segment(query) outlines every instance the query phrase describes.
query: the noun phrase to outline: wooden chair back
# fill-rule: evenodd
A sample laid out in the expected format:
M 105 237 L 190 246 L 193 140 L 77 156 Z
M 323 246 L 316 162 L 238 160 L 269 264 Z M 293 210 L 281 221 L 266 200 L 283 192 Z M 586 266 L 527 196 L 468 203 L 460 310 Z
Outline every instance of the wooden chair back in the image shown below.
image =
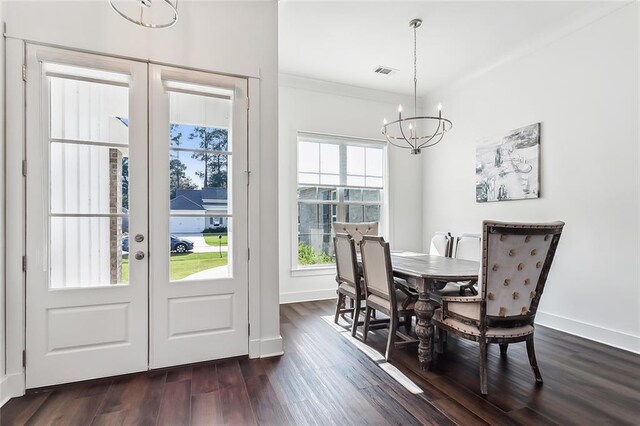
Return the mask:
M 356 222 L 352 223 L 344 222 L 334 222 L 333 225 L 334 234 L 342 233 L 350 235 L 354 240 L 356 247 L 356 251 L 359 251 L 359 246 L 363 236 L 368 235 L 377 236 L 379 231 L 379 222 Z
M 367 236 L 365 235 L 360 243 L 364 278 L 365 286 L 367 297 L 372 294 L 383 298 L 389 301 L 390 307 L 397 306 L 395 288 L 391 260 L 389 244 L 381 237 Z
M 453 239 L 450 232 L 436 232 L 431 240 L 429 254 L 434 255 L 445 257 L 451 257 L 453 245 Z
M 357 265 L 357 258 L 354 240 L 347 234 L 336 234 L 334 237 L 334 247 L 336 259 L 337 279 L 338 284 L 347 283 L 355 286 L 357 291 L 360 292 L 360 278 L 359 269 Z
M 562 222 L 523 224 L 525 223 L 507 223 L 491 221 L 483 221 L 482 252 L 481 293 L 480 330 L 485 330 L 487 326 L 516 327 L 533 323 L 540 300 L 564 225 Z

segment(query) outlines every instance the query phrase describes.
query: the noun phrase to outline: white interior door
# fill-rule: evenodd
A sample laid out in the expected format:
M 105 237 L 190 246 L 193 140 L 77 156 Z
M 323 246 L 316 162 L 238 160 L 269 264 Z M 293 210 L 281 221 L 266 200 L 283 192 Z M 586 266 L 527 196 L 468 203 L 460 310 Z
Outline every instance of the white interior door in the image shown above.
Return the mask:
M 150 266 L 151 316 L 150 363 L 153 368 L 248 354 L 248 271 L 247 218 L 247 80 L 161 66 L 150 65 L 150 111 L 151 117 L 150 168 Z
M 27 45 L 27 237 L 26 386 L 30 388 L 145 370 L 148 365 L 148 286 L 147 233 L 148 229 L 147 134 L 147 66 L 142 63 L 37 46 Z M 128 257 L 129 248 L 140 258 Z

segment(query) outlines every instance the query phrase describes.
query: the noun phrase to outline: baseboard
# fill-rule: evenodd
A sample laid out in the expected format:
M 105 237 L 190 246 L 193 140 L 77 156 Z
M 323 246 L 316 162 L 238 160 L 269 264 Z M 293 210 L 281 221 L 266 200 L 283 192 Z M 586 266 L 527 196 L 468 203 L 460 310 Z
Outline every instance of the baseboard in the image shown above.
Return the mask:
M 538 311 L 536 317 L 536 323 L 551 328 L 617 348 L 640 354 L 640 337 L 605 328 L 564 317 L 544 312 Z
M 279 336 L 275 338 L 261 340 L 255 339 L 249 341 L 249 354 L 250 358 L 265 358 L 284 355 L 282 338 L 283 337 Z
M 336 288 L 320 290 L 315 290 L 296 292 L 280 293 L 280 304 L 286 304 L 312 301 L 332 299 L 336 299 Z
M 6 375 L 0 379 L 0 407 L 2 406 L 13 397 L 18 397 L 24 395 L 25 392 L 24 383 L 25 385 L 24 374 L 20 373 L 16 373 L 14 374 Z

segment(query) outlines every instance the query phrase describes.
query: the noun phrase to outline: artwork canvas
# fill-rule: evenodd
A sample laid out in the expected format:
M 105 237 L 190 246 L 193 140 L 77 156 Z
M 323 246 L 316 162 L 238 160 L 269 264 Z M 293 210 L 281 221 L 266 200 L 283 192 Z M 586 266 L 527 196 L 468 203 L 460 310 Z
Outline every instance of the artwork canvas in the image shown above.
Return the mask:
M 502 201 L 539 198 L 539 161 L 540 139 L 540 122 L 478 141 L 476 149 L 476 202 L 485 202 Z

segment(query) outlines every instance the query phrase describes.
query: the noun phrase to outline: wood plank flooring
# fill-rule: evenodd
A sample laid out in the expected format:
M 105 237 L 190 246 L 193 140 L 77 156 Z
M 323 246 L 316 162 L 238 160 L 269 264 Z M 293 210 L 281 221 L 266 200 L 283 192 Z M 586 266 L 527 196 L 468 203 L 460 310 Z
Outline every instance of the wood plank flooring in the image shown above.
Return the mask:
M 321 318 L 333 312 L 335 301 L 321 301 L 281 306 L 281 329 L 285 346 L 285 356 L 258 360 L 239 359 L 183 367 L 168 371 L 144 373 L 105 381 L 79 384 L 11 399 L 0 411 L 0 424 L 5 425 L 219 425 L 359 424 L 438 425 L 541 425 L 640 424 L 640 356 L 541 327 L 535 332 L 538 358 L 545 384 L 538 388 L 529 367 L 524 344 L 510 345 L 507 360 L 500 359 L 498 347 L 489 347 L 489 396 L 484 398 L 478 393 L 478 344 L 450 338 L 446 354 L 439 356 L 432 372 L 419 371 L 415 346 L 397 351 L 393 364 L 425 391 L 421 394 L 412 394 L 386 374 L 381 368 Z M 386 330 L 378 330 L 370 336 L 368 344 L 382 352 L 386 340 Z

